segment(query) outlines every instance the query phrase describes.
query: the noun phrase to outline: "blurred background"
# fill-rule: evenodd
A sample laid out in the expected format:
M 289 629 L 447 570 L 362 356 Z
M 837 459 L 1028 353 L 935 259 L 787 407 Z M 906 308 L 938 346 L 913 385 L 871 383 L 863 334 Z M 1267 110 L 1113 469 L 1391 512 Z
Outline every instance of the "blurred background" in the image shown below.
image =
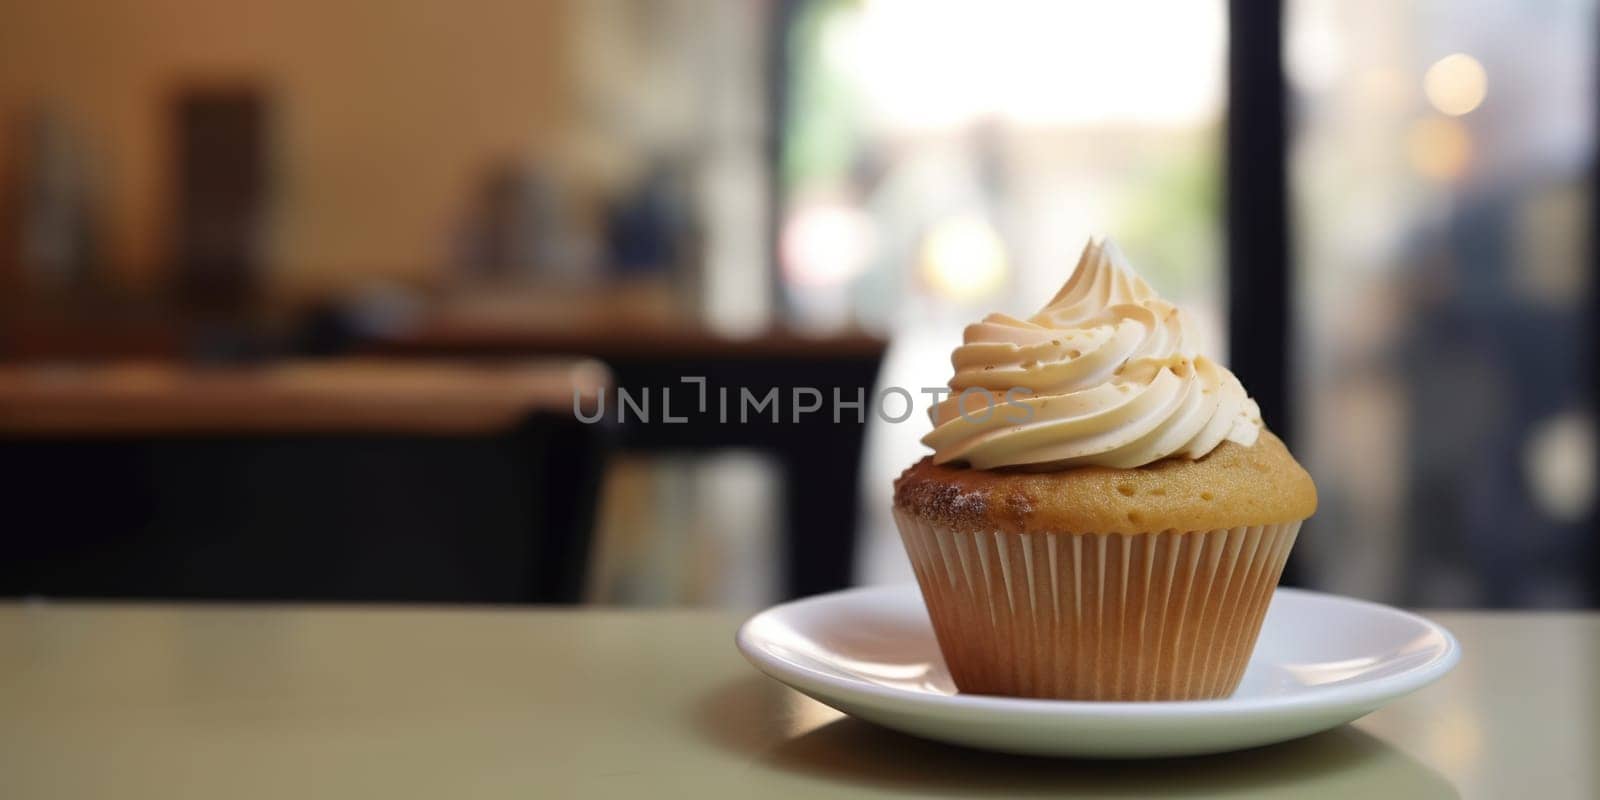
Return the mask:
M 1030 314 L 1064 281 L 1087 237 L 1109 233 L 1162 293 L 1187 306 L 1318 482 L 1322 507 L 1304 531 L 1287 579 L 1300 585 L 1423 607 L 1594 607 L 1600 604 L 1600 540 L 1595 536 L 1593 171 L 1600 26 L 1592 0 L 1132 0 L 1115 4 L 1037 0 L 603 0 L 334 2 L 5 0 L 0 5 L 0 491 L 0 593 L 12 596 L 749 606 L 851 584 L 911 579 L 888 513 L 892 478 L 922 454 L 926 399 L 899 425 L 868 413 L 789 420 L 795 386 L 843 394 L 943 384 L 962 326 L 991 310 Z M 783 396 L 783 418 L 719 423 L 718 389 Z M 619 416 L 622 392 L 654 409 Z

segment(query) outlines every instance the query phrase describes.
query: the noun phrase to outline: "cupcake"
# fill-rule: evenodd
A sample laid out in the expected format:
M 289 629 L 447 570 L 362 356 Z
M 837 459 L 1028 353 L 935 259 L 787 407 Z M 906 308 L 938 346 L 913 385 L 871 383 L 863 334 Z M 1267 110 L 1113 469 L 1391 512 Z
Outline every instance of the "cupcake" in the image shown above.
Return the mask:
M 956 687 L 967 693 L 1082 700 L 1181 700 L 1226 697 L 1242 678 L 1272 594 L 1301 524 L 1316 508 L 1316 492 L 1310 477 L 1261 421 L 1257 406 L 1231 372 L 1196 350 L 1185 312 L 1163 300 L 1133 271 L 1112 242 L 1090 242 L 1068 282 L 1040 312 L 1025 320 L 994 313 L 964 330 L 964 344 L 954 351 L 950 395 L 929 410 L 934 429 L 922 439 L 934 452 L 904 472 L 895 482 L 894 515 Z

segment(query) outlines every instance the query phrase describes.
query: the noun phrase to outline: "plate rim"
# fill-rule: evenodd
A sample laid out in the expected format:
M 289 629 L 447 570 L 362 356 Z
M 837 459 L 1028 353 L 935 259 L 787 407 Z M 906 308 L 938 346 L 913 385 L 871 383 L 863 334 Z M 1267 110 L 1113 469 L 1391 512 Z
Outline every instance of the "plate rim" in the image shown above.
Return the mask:
M 755 668 L 772 678 L 803 691 L 802 686 L 819 684 L 846 700 L 888 709 L 904 708 L 907 703 L 943 712 L 984 712 L 1016 718 L 1062 717 L 1115 719 L 1193 717 L 1253 717 L 1368 706 L 1369 711 L 1439 680 L 1459 663 L 1462 653 L 1458 640 L 1447 628 L 1421 615 L 1381 603 L 1331 593 L 1281 586 L 1274 591 L 1305 600 L 1355 605 L 1372 612 L 1400 617 L 1443 637 L 1444 649 L 1424 662 L 1399 673 L 1354 684 L 1318 687 L 1290 696 L 1152 701 L 1087 701 L 918 692 L 835 676 L 766 652 L 757 645 L 753 629 L 764 620 L 802 606 L 837 603 L 847 596 L 921 591 L 915 583 L 898 583 L 844 589 L 779 603 L 755 613 L 741 624 L 734 638 L 738 649 Z

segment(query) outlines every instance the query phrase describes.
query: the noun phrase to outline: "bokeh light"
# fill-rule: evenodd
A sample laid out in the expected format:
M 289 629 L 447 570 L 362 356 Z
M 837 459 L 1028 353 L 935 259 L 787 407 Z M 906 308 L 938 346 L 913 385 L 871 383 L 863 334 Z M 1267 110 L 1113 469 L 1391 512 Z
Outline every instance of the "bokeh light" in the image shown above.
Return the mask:
M 960 301 L 977 299 L 991 293 L 1003 284 L 1008 270 L 1006 250 L 1003 242 L 990 224 L 976 217 L 958 217 L 939 223 L 929 232 L 922 249 L 922 273 L 927 283 L 943 296 Z
M 1487 74 L 1481 63 L 1467 54 L 1457 53 L 1445 57 L 1434 63 L 1425 73 L 1423 83 L 1424 92 L 1431 105 L 1442 113 L 1454 116 L 1462 116 L 1479 107 L 1487 95 Z
M 1471 160 L 1473 150 L 1471 137 L 1465 126 L 1456 119 L 1435 117 L 1420 120 L 1410 128 L 1407 144 L 1408 156 L 1413 169 L 1423 176 L 1437 180 L 1450 180 L 1461 176 L 1466 170 Z
M 860 210 L 850 206 L 818 204 L 795 212 L 784 227 L 780 245 L 782 263 L 786 276 L 794 285 L 804 287 L 834 287 L 847 283 L 862 272 L 873 248 L 874 236 L 872 219 Z
M 1570 522 L 1579 522 L 1587 516 L 1593 506 L 1595 487 L 1594 433 L 1589 417 L 1573 412 L 1566 412 L 1540 421 L 1534 425 L 1523 447 L 1523 469 L 1533 500 L 1543 512 L 1554 518 Z

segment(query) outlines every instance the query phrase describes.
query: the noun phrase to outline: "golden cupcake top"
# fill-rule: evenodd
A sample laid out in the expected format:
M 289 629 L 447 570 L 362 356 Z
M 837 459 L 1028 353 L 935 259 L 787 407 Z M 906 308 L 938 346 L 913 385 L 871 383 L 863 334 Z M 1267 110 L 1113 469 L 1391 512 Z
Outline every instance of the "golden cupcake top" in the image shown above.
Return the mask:
M 939 464 L 927 457 L 905 471 L 895 482 L 894 506 L 925 520 L 954 529 L 1024 533 L 1085 532 L 1127 534 L 1167 531 L 1189 532 L 1273 524 L 1305 519 L 1314 513 L 1318 500 L 1312 479 L 1271 432 L 1263 432 L 1252 447 L 1225 440 L 1202 460 L 1167 459 L 1136 470 L 1093 466 L 1054 472 L 979 471 Z
M 1036 471 L 1085 466 L 1135 468 L 1173 457 L 1200 459 L 1227 442 L 1246 449 L 1256 444 L 1262 430 L 1258 407 L 1231 372 L 1195 349 L 1195 338 L 1184 310 L 1163 299 L 1132 270 L 1114 242 L 1090 241 L 1067 283 L 1046 306 L 1027 320 L 996 313 L 964 329 L 964 343 L 952 354 L 951 396 L 929 410 L 934 429 L 921 440 L 934 450 L 934 464 L 961 462 L 980 469 L 1009 467 Z

